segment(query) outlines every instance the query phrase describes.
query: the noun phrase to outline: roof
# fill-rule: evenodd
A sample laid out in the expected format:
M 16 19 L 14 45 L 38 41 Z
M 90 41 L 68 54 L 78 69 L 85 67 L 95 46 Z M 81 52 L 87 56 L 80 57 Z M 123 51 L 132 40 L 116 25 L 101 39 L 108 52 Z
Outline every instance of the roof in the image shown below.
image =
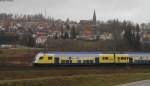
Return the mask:
M 103 52 L 48 52 L 48 54 L 101 54 Z M 42 51 L 41 53 L 43 53 Z
M 46 54 L 115 54 L 113 53 L 118 54 L 150 54 L 150 52 L 49 52 Z M 41 52 L 39 53 L 43 53 L 45 52 Z

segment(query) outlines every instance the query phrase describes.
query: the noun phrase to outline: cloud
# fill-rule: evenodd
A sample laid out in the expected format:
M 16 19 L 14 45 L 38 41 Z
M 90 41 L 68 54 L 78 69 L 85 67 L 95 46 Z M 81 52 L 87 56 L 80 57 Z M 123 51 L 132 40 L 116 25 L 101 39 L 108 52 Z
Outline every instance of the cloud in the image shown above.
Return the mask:
M 101 20 L 105 20 L 105 21 L 109 19 L 117 18 L 121 20 L 125 19 L 128 20 L 141 23 L 142 22 L 150 22 L 150 16 L 149 18 L 150 12 L 150 4 L 149 6 L 150 0 L 14 0 L 14 2 L 0 2 L 0 12 L 14 13 L 14 14 L 18 13 L 23 14 L 27 14 L 44 13 L 46 9 L 47 16 L 52 16 L 56 18 L 66 19 L 67 18 L 71 18 L 72 20 L 76 20 L 78 21 L 82 19 L 91 19 L 93 14 L 93 10 L 96 9 L 97 19 Z

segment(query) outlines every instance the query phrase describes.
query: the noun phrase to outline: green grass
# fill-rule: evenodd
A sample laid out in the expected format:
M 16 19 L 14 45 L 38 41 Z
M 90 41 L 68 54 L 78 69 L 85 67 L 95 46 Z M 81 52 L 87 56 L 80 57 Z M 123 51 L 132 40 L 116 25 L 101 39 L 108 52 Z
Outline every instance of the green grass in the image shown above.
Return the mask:
M 43 70 L 33 70 L 35 69 L 29 70 L 25 70 L 7 71 L 0 71 L 0 86 L 112 86 L 125 83 L 128 82 L 138 81 L 141 80 L 150 79 L 150 69 L 111 69 L 98 69 L 94 68 L 89 69 L 85 68 L 53 68 L 55 69 Z
M 112 86 L 123 83 L 135 81 L 146 79 L 150 79 L 150 73 L 142 73 L 128 74 L 124 73 L 126 74 L 111 74 L 101 75 L 103 74 L 95 75 L 88 75 L 66 76 L 49 77 L 37 78 L 30 79 L 26 79 L 18 80 L 20 79 L 12 80 L 6 80 L 0 81 L 0 86 Z

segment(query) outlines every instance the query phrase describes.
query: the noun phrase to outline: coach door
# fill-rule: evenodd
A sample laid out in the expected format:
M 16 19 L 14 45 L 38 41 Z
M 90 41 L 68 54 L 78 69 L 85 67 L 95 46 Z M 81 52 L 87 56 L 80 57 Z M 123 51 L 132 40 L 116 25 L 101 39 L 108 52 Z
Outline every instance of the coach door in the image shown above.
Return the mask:
M 129 57 L 129 63 L 132 64 L 133 60 L 133 58 L 131 57 Z
M 59 64 L 59 57 L 55 57 L 55 64 Z
M 99 64 L 99 57 L 96 57 L 95 60 L 95 64 Z

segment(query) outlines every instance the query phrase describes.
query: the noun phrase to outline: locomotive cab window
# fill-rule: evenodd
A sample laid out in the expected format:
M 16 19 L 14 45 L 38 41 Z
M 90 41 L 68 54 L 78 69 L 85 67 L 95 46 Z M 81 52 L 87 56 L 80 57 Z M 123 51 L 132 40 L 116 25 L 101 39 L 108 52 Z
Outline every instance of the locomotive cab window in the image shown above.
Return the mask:
M 42 60 L 43 58 L 44 57 L 40 57 L 39 60 Z

